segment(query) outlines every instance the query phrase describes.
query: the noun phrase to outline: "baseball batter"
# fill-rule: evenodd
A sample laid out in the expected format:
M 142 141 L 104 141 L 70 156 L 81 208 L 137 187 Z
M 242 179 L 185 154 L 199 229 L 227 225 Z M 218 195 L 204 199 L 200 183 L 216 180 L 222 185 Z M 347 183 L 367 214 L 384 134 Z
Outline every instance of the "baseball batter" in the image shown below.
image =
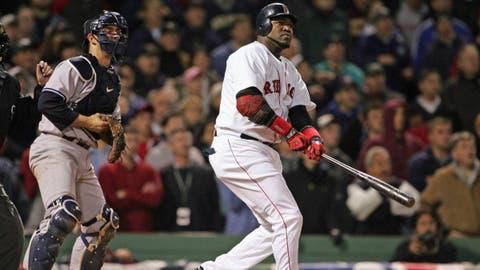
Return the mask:
M 108 130 L 108 123 L 99 113 L 120 117 L 117 101 L 120 91 L 119 77 L 111 65 L 111 61 L 125 52 L 128 33 L 126 20 L 119 13 L 106 11 L 91 20 L 87 20 L 84 25 L 85 40 L 84 45 L 85 54 L 64 61 L 58 64 L 49 80 L 43 89 L 39 99 L 38 108 L 43 115 L 39 127 L 41 134 L 33 143 L 30 150 L 30 167 L 37 180 L 46 211 L 44 219 L 32 236 L 28 249 L 24 258 L 25 269 L 40 270 L 51 269 L 54 263 L 60 247 L 66 237 L 80 221 L 82 234 L 77 238 L 72 251 L 70 269 L 96 270 L 101 268 L 107 244 L 113 237 L 119 225 L 118 215 L 105 202 L 104 196 L 90 161 L 88 153 L 89 147 L 96 147 L 96 138 Z
M 291 149 L 297 151 L 302 151 L 311 159 L 320 160 L 324 151 L 320 136 L 316 129 L 312 127 L 312 121 L 306 111 L 314 108 L 305 84 L 293 64 L 285 58 L 280 56 L 280 52 L 289 46 L 297 19 L 284 4 L 274 3 L 266 6 L 259 12 L 256 22 L 258 40 L 240 48 L 228 58 L 223 84 L 220 111 L 216 121 L 216 132 L 211 149 L 210 162 L 218 178 L 249 206 L 258 220 L 260 226 L 247 236 L 229 252 L 202 264 L 200 268 L 205 270 L 222 269 L 249 269 L 273 253 L 277 269 L 298 270 L 298 246 L 302 225 L 302 217 L 297 205 L 282 176 L 282 168 L 279 154 L 270 146 L 285 137 Z M 291 123 L 287 122 L 288 117 Z

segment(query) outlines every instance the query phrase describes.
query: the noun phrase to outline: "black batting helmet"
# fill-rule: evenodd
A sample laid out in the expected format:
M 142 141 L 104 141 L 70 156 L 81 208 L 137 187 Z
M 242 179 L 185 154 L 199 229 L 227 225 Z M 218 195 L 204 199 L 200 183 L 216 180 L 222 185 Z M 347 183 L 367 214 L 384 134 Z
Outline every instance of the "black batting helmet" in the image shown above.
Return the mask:
M 108 11 L 104 10 L 101 14 L 92 19 L 85 21 L 83 25 L 84 34 L 85 38 L 90 33 L 96 35 L 101 48 L 104 51 L 115 56 L 123 56 L 126 50 L 128 37 L 128 26 L 127 22 L 123 16 L 119 12 Z M 117 40 L 111 40 L 103 30 L 108 26 L 117 26 L 120 30 L 120 38 Z
M 295 24 L 297 21 L 297 17 L 291 13 L 286 5 L 281 3 L 271 3 L 261 9 L 257 16 L 256 21 L 256 29 L 257 35 L 266 36 L 272 30 L 271 18 L 283 16 L 289 17 Z
M 0 23 L 0 63 L 6 55 L 9 47 L 9 38 L 7 34 L 3 25 L 3 24 Z

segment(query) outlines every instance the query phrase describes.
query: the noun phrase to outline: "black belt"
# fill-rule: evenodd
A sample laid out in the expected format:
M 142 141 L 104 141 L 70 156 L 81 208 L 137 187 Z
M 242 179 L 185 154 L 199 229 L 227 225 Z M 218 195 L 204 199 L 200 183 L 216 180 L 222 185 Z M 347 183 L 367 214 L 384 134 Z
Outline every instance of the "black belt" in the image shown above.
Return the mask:
M 59 136 L 59 135 L 47 132 L 41 132 L 47 134 L 52 135 L 63 138 L 64 139 L 74 143 L 78 145 L 87 150 L 89 150 L 90 147 L 91 146 L 81 141 L 77 138 L 71 137 L 65 135 Z
M 247 140 L 251 140 L 260 142 L 264 144 L 273 148 L 275 144 L 273 143 L 262 141 L 256 138 L 251 136 L 244 133 L 241 133 L 240 136 L 240 138 Z M 217 136 L 217 132 L 215 129 L 214 134 L 214 136 Z

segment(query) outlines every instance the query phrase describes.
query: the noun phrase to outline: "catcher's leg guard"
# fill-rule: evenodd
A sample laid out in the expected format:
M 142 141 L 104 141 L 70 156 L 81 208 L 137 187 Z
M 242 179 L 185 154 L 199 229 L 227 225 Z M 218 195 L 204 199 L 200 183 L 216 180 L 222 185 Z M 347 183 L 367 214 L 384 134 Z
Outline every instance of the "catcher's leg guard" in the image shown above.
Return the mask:
M 119 216 L 114 210 L 107 205 L 104 205 L 101 213 L 91 220 L 82 224 L 82 234 L 76 241 L 74 249 L 75 255 L 72 254 L 72 259 L 70 269 L 91 270 L 99 270 L 103 264 L 107 244 L 115 235 L 116 231 L 119 227 Z
M 47 207 L 47 213 L 49 213 L 44 220 L 40 223 L 39 227 L 32 236 L 31 241 L 25 256 L 25 267 L 29 270 L 50 270 L 52 267 L 58 254 L 60 247 L 66 237 L 74 228 L 81 218 L 81 212 L 77 203 L 74 198 L 68 195 L 64 195 L 53 202 Z

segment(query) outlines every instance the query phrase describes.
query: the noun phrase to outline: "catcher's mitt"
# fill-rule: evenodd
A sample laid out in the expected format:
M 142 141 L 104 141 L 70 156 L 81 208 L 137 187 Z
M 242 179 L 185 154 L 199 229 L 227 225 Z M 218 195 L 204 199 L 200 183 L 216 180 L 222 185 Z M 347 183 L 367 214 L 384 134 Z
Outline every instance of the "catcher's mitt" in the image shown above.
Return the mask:
M 124 130 L 119 120 L 110 115 L 102 115 L 102 119 L 109 123 L 110 131 L 111 135 L 107 141 L 112 147 L 108 154 L 107 158 L 108 162 L 113 163 L 119 158 L 122 152 L 125 148 Z

